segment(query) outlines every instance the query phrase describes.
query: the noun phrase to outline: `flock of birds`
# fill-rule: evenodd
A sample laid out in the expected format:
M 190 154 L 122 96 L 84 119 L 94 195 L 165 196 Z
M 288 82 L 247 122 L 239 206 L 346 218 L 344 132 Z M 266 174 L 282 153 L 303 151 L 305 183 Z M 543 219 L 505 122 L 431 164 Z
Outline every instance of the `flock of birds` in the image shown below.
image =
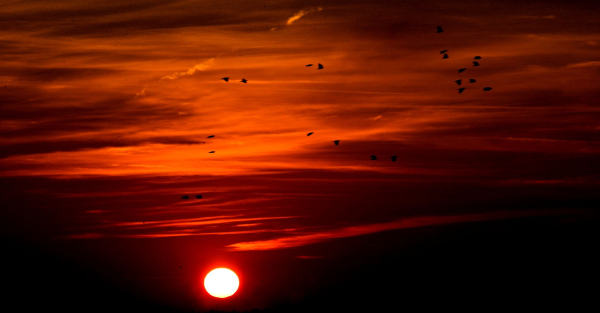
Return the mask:
M 448 50 L 443 50 L 439 52 L 443 55 L 442 59 L 449 59 L 448 53 L 447 55 Z M 442 33 L 443 31 L 442 26 L 437 26 L 437 33 Z M 369 160 L 378 160 L 377 155 L 371 155 Z M 390 158 L 393 163 L 397 160 L 397 156 L 391 156 Z M 462 83 L 462 78 L 454 81 L 460 86 Z M 325 67 L 319 62 L 317 69 L 320 70 Z M 224 82 L 229 82 L 230 77 L 224 77 L 220 79 L 226 81 Z M 240 82 L 245 84 L 249 81 L 243 77 Z M 462 68 L 458 70 L 458 74 L 464 72 L 467 68 Z M 482 91 L 489 91 L 493 88 L 489 87 L 484 87 Z M 463 91 L 467 88 L 463 87 L 458 89 L 460 95 Z M 340 140 L 334 140 L 333 142 L 336 146 L 340 144 Z M 478 61 L 473 61 L 473 66 L 478 66 L 480 65 Z M 477 83 L 474 78 L 469 79 L 469 83 Z M 180 198 L 183 199 L 190 199 L 189 195 L 185 195 Z M 483 58 L 480 56 L 475 56 L 474 59 L 479 60 Z M 195 198 L 198 199 L 202 199 L 202 195 L 196 195 Z M 314 132 L 310 132 L 305 136 L 310 136 L 314 134 Z M 314 64 L 307 64 L 306 67 L 312 67 Z M 216 135 L 211 135 L 206 138 L 214 138 Z M 215 151 L 210 151 L 207 153 L 215 153 Z
M 443 55 L 442 59 L 448 59 L 449 57 L 447 53 L 450 50 L 442 50 L 441 49 L 440 54 L 444 54 Z M 437 33 L 441 33 L 444 31 L 443 30 L 441 26 L 437 26 Z M 461 86 L 462 82 L 462 78 L 454 81 L 458 84 L 457 85 Z M 474 67 L 480 66 L 479 62 L 477 61 L 472 61 Z M 492 87 L 485 87 L 484 86 L 483 91 L 488 91 L 492 90 Z M 469 78 L 469 83 L 474 83 L 478 82 L 475 79 L 471 78 L 470 80 Z M 462 69 L 458 69 L 458 73 L 460 73 L 464 72 L 467 68 L 460 68 Z M 462 87 L 458 89 L 460 95 L 466 88 Z M 480 56 L 476 56 L 475 55 L 474 60 L 479 60 L 483 58 Z

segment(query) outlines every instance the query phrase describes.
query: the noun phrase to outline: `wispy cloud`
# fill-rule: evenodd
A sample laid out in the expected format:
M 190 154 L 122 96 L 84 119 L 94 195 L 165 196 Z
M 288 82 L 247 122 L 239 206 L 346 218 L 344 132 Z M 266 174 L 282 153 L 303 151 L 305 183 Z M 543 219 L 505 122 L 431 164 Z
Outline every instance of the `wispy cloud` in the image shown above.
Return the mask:
M 292 25 L 294 21 L 298 20 L 299 19 L 305 15 L 312 12 L 316 11 L 320 11 L 324 10 L 320 7 L 319 7 L 316 9 L 302 10 L 298 12 L 288 19 L 286 25 Z
M 211 58 L 204 62 L 197 64 L 190 68 L 186 71 L 182 72 L 176 72 L 170 75 L 165 76 L 161 78 L 161 80 L 165 80 L 167 79 L 172 80 L 185 76 L 191 76 L 195 74 L 196 72 L 200 71 L 204 71 L 215 64 L 215 58 Z

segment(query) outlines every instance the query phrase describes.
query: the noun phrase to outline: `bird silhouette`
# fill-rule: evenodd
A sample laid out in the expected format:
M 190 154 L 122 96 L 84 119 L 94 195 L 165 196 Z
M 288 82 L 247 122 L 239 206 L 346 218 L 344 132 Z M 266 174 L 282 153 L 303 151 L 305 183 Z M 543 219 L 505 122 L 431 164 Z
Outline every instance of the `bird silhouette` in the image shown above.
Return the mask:
M 229 77 L 224 77 L 220 79 L 223 80 L 226 82 L 230 81 L 229 80 Z
M 443 32 L 443 30 L 441 26 L 437 26 L 437 32 L 435 33 L 439 33 Z
M 374 155 L 372 155 L 370 156 L 371 160 L 377 160 L 377 157 Z
M 215 151 L 209 151 L 211 152 L 207 152 L 210 153 L 215 153 Z
M 206 138 L 213 138 L 216 136 L 214 135 L 210 135 Z
M 492 87 L 485 87 L 484 86 L 483 91 L 488 91 L 492 90 Z
M 397 158 L 397 156 L 392 156 L 390 157 L 393 163 L 394 162 L 395 162 Z
M 459 79 L 455 81 L 457 84 L 457 85 L 461 85 L 462 79 Z
M 319 63 L 318 66 L 318 68 L 319 70 L 324 68 L 324 66 L 323 65 Z
M 306 134 L 308 135 L 306 136 L 310 136 L 315 132 L 310 132 Z
M 443 59 L 448 59 L 449 58 L 447 53 L 444 53 L 442 60 Z
M 334 140 L 333 143 L 334 141 L 335 145 L 339 145 L 340 140 Z
M 182 199 L 189 199 L 189 196 L 185 195 L 180 198 Z
M 245 83 L 247 83 L 247 80 L 243 78 L 242 79 L 240 82 Z
M 475 61 L 473 61 L 473 66 L 479 66 L 479 63 Z
M 440 51 L 440 54 L 443 54 L 449 51 L 450 50 L 444 50 Z
M 202 195 L 196 195 L 195 198 L 200 199 L 202 199 Z
M 462 68 L 458 70 L 458 73 L 461 73 L 466 70 L 466 68 Z
M 466 88 L 460 88 L 458 89 L 459 93 L 459 94 L 463 92 Z
M 306 67 L 310 67 L 314 65 L 312 64 L 307 64 Z
M 474 83 L 477 81 L 474 79 L 469 79 L 469 83 Z
M 481 56 L 475 56 L 474 59 L 478 60 L 482 58 Z

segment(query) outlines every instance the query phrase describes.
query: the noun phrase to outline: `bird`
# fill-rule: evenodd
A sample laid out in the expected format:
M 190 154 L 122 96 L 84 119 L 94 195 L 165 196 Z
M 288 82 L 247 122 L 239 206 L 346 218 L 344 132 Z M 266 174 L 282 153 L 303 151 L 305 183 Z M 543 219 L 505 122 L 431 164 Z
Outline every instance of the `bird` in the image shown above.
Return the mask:
M 473 61 L 473 66 L 479 66 L 479 63 L 475 61 Z
M 310 67 L 314 65 L 312 64 L 307 64 L 306 67 Z
M 458 70 L 458 73 L 461 73 L 466 70 L 466 68 L 462 68 Z
M 220 79 L 223 80 L 226 82 L 230 81 L 229 80 L 229 77 L 224 77 Z
M 457 85 L 461 85 L 462 79 L 459 79 L 455 81 L 457 84 Z
M 213 138 L 216 136 L 214 135 L 210 135 L 206 138 Z
M 397 156 L 392 156 L 390 157 L 393 163 L 394 162 L 395 162 L 397 158 Z
M 469 83 L 474 83 L 477 81 L 474 79 L 469 79 Z
M 444 59 L 445 59 L 449 58 L 447 53 L 444 53 L 443 58 Z
M 475 56 L 474 59 L 478 60 L 482 58 L 481 56 Z
M 202 199 L 202 195 L 196 195 L 195 198 L 200 199 Z
M 247 83 L 247 80 L 243 78 L 242 79 L 240 82 L 245 83 Z
M 323 65 L 319 63 L 318 66 L 318 68 L 319 70 L 324 68 L 324 66 Z
M 372 155 L 370 156 L 371 160 L 377 160 L 377 157 L 374 155 Z
M 484 86 L 483 91 L 488 91 L 492 90 L 492 87 L 485 87 Z
M 310 136 L 315 132 L 310 132 L 306 134 L 308 135 L 306 136 Z
M 460 88 L 458 89 L 459 93 L 459 94 L 463 92 L 466 88 Z
M 440 54 L 443 54 L 449 51 L 450 50 L 444 50 L 440 51 Z
M 443 30 L 441 26 L 437 26 L 437 32 L 435 33 L 439 33 L 443 32 Z
M 334 140 L 333 143 L 334 141 L 335 145 L 339 145 L 340 140 Z
M 210 153 L 215 153 L 215 151 L 209 151 L 211 152 L 207 152 Z
M 189 196 L 185 195 L 180 198 L 182 199 L 189 199 Z

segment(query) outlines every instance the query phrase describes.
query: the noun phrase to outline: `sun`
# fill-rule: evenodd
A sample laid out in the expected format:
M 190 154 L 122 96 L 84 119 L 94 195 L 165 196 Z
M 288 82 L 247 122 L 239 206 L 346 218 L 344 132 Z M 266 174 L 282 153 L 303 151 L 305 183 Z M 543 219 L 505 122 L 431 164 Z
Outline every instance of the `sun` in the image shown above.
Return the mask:
M 221 298 L 226 298 L 233 295 L 238 289 L 239 285 L 239 281 L 238 277 L 234 272 L 229 269 L 225 268 L 217 268 L 208 273 L 204 280 L 204 284 L 205 288 L 210 295 L 214 297 Z

